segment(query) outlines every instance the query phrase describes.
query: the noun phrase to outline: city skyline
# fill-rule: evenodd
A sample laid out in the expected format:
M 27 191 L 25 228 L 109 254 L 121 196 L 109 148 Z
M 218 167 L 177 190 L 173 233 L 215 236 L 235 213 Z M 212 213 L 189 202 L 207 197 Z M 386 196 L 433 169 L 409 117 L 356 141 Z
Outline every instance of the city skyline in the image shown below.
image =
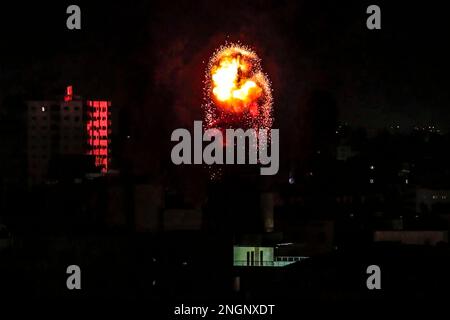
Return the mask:
M 212 315 L 219 300 L 225 311 L 235 313 L 262 310 L 262 301 L 279 313 L 307 301 L 380 303 L 412 299 L 437 301 L 448 297 L 450 257 L 450 111 L 446 12 L 437 2 L 418 5 L 409 2 L 345 3 L 330 1 L 137 1 L 132 3 L 97 1 L 69 3 L 7 3 L 0 12 L 0 271 L 0 296 L 11 299 L 144 299 L 150 307 L 164 309 L 165 315 Z

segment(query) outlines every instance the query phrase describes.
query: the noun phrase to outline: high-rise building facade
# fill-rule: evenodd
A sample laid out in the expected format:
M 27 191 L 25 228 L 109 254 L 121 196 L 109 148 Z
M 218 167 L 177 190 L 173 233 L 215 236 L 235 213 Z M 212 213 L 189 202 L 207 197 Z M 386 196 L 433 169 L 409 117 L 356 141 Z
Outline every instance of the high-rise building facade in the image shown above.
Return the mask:
M 108 172 L 108 167 L 110 163 L 111 101 L 100 101 L 84 100 L 79 96 L 73 95 L 73 87 L 69 86 L 63 99 L 43 101 L 28 101 L 27 118 L 28 140 L 27 150 L 28 162 L 28 171 L 30 179 L 30 184 L 41 184 L 57 173 L 63 173 L 76 167 L 83 168 L 80 173 L 87 173 L 88 163 L 93 163 L 92 168 L 104 173 Z
M 111 111 L 110 113 L 111 102 L 107 101 L 87 101 L 86 124 L 87 146 L 88 144 L 87 154 L 95 157 L 95 166 L 101 168 L 102 172 L 107 172 L 110 159 L 110 146 L 111 122 Z

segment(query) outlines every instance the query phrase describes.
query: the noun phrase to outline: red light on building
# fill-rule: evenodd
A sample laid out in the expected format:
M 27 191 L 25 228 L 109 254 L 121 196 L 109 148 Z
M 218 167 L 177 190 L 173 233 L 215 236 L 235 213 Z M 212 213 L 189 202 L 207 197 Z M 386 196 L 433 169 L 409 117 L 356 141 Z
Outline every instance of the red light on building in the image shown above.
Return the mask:
M 110 102 L 106 101 L 87 101 L 88 110 L 87 113 L 87 122 L 86 126 L 88 138 L 87 142 L 89 147 L 88 154 L 95 156 L 95 165 L 100 168 L 101 168 L 102 172 L 107 172 L 109 160 L 109 137 L 110 127 L 109 112 Z
M 67 86 L 66 90 L 66 94 L 64 98 L 64 101 L 71 101 L 73 98 L 73 87 L 71 86 Z

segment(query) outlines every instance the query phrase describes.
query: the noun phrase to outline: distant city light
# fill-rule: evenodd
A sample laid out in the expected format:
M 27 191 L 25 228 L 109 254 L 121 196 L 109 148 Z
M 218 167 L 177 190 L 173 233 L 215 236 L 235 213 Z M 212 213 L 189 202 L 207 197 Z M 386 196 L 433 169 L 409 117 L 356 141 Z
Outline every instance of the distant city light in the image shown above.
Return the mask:
M 409 180 L 407 179 L 405 179 L 405 184 L 409 184 Z
M 288 246 L 294 244 L 291 242 L 287 242 L 285 243 L 280 243 L 276 245 L 278 246 Z
M 374 179 L 371 179 L 369 180 L 370 184 L 374 184 Z
M 41 109 L 42 112 L 45 112 L 46 111 L 46 107 L 44 106 L 42 106 Z
M 290 177 L 289 180 L 289 184 L 291 184 L 291 185 L 295 183 L 295 181 L 294 177 Z
M 371 170 L 374 170 L 375 168 L 372 164 L 370 167 Z

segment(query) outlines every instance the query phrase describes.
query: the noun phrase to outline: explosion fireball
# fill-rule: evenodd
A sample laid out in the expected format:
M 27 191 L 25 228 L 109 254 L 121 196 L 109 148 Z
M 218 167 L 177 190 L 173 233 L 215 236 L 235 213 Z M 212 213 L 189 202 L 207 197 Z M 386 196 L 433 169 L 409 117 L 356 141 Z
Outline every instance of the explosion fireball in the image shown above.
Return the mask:
M 270 83 L 267 77 L 262 71 L 261 62 L 256 53 L 247 47 L 237 44 L 229 44 L 219 48 L 212 56 L 209 62 L 206 74 L 204 98 L 205 102 L 204 106 L 206 127 L 211 128 L 216 128 L 223 129 L 235 127 L 243 128 L 264 129 L 270 129 L 273 121 L 272 114 L 272 95 Z

